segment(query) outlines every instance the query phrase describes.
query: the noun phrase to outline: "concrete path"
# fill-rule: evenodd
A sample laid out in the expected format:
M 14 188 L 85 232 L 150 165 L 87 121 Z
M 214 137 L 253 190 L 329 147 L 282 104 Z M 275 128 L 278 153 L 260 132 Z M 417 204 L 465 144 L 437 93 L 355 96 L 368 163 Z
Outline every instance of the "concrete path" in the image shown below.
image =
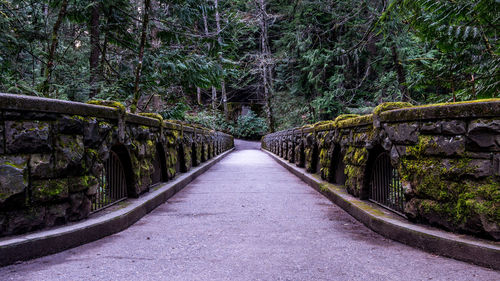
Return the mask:
M 236 141 L 237 150 L 194 181 L 183 190 L 127 230 L 92 243 L 57 254 L 7 267 L 0 268 L 0 280 L 500 280 L 500 272 L 490 270 L 451 259 L 435 256 L 384 238 L 363 226 L 339 208 L 280 166 L 266 154 L 258 150 L 259 143 Z

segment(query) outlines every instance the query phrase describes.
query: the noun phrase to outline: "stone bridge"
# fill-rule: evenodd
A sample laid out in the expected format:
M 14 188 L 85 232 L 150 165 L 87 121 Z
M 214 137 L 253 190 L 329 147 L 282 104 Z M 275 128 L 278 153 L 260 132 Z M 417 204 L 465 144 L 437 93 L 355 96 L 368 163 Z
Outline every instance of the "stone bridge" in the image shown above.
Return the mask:
M 388 103 L 377 106 L 372 114 L 362 116 L 352 115 L 341 115 L 334 120 L 275 133 L 265 136 L 262 141 L 262 147 L 300 167 L 305 167 L 306 172 L 319 174 L 323 180 L 344 186 L 348 193 L 359 198 L 369 200 L 397 212 L 413 221 L 432 225 L 455 232 L 471 234 L 499 241 L 500 237 L 500 99 L 486 101 L 422 106 L 414 107 L 406 103 Z
M 163 121 L 156 115 L 141 116 L 129 114 L 117 103 L 92 105 L 2 94 L 0 98 L 0 234 L 0 266 L 60 251 L 56 254 L 0 268 L 0 276 L 6 280 L 256 280 L 399 280 L 404 279 L 497 280 L 500 276 L 500 250 L 498 242 L 499 132 L 500 101 L 396 109 L 407 105 L 385 103 L 368 116 L 340 116 L 337 120 L 271 134 L 262 139 L 263 152 L 258 143 L 236 140 L 236 150 L 230 153 L 234 143 L 232 136 L 184 124 Z M 373 183 L 386 183 L 389 176 L 388 190 L 373 198 Z M 443 213 L 424 204 L 447 207 Z M 454 259 L 465 260 L 485 267 L 474 266 Z M 459 234 L 424 225 L 431 224 Z M 458 217 L 475 223 L 459 223 Z M 376 168 L 381 162 L 387 169 Z
M 0 236 L 12 235 L 83 219 L 93 212 L 130 197 L 136 198 L 148 191 L 151 186 L 174 178 L 176 174 L 189 171 L 192 166 L 196 166 L 233 147 L 233 137 L 226 134 L 184 124 L 163 121 L 161 116 L 153 114 L 136 115 L 127 113 L 121 104 L 113 102 L 101 102 L 97 105 L 5 94 L 0 94 Z

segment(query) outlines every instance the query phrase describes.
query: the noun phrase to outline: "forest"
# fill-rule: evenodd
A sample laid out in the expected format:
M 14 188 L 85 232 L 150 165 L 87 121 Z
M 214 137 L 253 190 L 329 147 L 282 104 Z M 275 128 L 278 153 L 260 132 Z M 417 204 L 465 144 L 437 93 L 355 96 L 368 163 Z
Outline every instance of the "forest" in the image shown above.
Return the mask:
M 122 102 L 131 113 L 152 112 L 160 114 L 166 119 L 181 120 L 228 132 L 240 137 L 257 137 L 265 133 L 334 118 L 343 113 L 363 114 L 371 111 L 378 104 L 389 101 L 403 101 L 418 104 L 475 100 L 500 97 L 500 48 L 498 44 L 500 21 L 500 1 L 495 0 L 107 0 L 0 0 L 0 92 L 85 102 L 92 100 L 112 100 Z M 244 114 L 233 114 L 239 103 L 251 108 Z

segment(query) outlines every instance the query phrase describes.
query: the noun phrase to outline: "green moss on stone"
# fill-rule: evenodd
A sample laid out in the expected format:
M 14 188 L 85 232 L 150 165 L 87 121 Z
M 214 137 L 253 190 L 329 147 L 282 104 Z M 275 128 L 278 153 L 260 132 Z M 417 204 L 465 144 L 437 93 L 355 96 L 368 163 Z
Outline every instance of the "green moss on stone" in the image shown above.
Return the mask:
M 374 109 L 373 114 L 379 115 L 380 113 L 391 110 L 410 107 L 414 106 L 410 103 L 406 102 L 387 102 L 379 105 Z
M 103 106 L 115 108 L 119 110 L 119 112 L 124 113 L 126 112 L 126 110 L 125 106 L 121 103 L 116 101 L 104 100 L 91 100 L 86 103 L 89 104 Z
M 51 179 L 49 180 L 44 180 L 34 181 L 32 186 L 33 190 L 32 194 L 34 201 L 42 202 L 54 200 L 59 199 L 63 199 L 68 197 L 68 179 Z
M 73 193 L 85 190 L 89 188 L 91 186 L 96 185 L 98 181 L 96 177 L 90 175 L 86 175 L 86 176 L 77 177 L 69 179 L 69 193 Z
M 337 126 L 340 128 L 343 128 L 361 126 L 368 125 L 373 123 L 373 114 L 367 114 L 369 115 L 365 115 L 337 122 Z
M 150 118 L 156 119 L 163 123 L 163 118 L 160 114 L 154 113 L 146 113 L 142 112 L 144 113 L 139 113 L 138 115 Z
M 448 118 L 467 118 L 492 116 L 496 116 L 500 115 L 500 99 L 486 99 L 484 100 L 479 100 L 462 102 L 450 103 L 431 104 L 411 107 L 411 108 L 386 112 L 380 114 L 381 121 L 398 122 L 410 120 L 422 120 Z
M 467 230 L 469 222 L 479 215 L 495 223 L 500 223 L 500 183 L 493 177 L 480 180 L 472 180 L 469 175 L 474 174 L 476 167 L 471 165 L 472 159 L 466 157 L 451 159 L 445 159 L 426 156 L 425 151 L 430 146 L 435 145 L 429 137 L 421 136 L 418 144 L 412 147 L 407 147 L 407 154 L 402 158 L 398 169 L 403 182 L 409 182 L 418 200 L 419 209 L 423 212 L 419 215 L 425 218 L 437 215 L 443 221 L 447 221 L 446 225 L 442 222 L 438 224 L 453 229 L 463 229 Z
M 354 118 L 360 117 L 362 115 L 354 114 L 344 114 L 337 116 L 334 120 L 335 123 L 339 123 L 338 122 Z
M 425 135 L 421 135 L 418 137 L 418 141 L 417 145 L 411 146 L 407 146 L 406 148 L 406 152 L 407 156 L 417 158 L 422 158 L 426 157 L 426 151 L 429 149 L 435 149 L 437 148 L 437 144 L 433 141 L 433 137 L 431 136 Z

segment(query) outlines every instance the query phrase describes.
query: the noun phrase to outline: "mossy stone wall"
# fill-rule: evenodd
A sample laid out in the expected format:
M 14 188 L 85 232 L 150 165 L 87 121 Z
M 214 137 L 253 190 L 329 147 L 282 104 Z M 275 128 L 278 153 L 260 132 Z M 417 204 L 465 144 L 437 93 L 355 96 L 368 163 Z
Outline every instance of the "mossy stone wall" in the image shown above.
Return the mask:
M 386 152 L 390 157 L 392 165 L 396 168 L 400 176 L 405 195 L 404 215 L 414 222 L 429 224 L 455 232 L 472 234 L 500 241 L 500 99 L 482 102 L 443 104 L 414 107 L 407 103 L 389 103 L 378 106 L 373 113 L 365 116 L 349 115 L 340 116 L 335 120 L 271 134 L 263 137 L 262 141 L 263 147 L 282 157 L 285 146 L 279 144 L 283 139 L 287 140 L 286 151 L 293 151 L 294 161 L 297 166 L 304 166 L 308 172 L 320 174 L 323 179 L 333 182 L 334 176 L 338 172 L 334 164 L 340 160 L 334 158 L 334 147 L 340 147 L 340 153 L 336 153 L 345 167 L 343 171 L 346 177 L 345 188 L 352 195 L 365 199 L 369 198 L 370 179 L 373 161 L 379 153 Z
M 111 151 L 120 152 L 125 159 L 123 165 L 129 165 L 131 173 L 129 177 L 127 196 L 136 197 L 148 191 L 152 183 L 152 175 L 155 171 L 152 161 L 158 157 L 157 145 L 163 148 L 166 169 L 169 179 L 173 178 L 179 171 L 188 171 L 193 163 L 192 154 L 198 155 L 201 151 L 192 152 L 193 143 L 195 148 L 205 147 L 204 160 L 207 160 L 233 147 L 233 138 L 226 134 L 163 121 L 154 114 L 143 116 L 128 114 L 113 102 L 95 102 L 91 105 L 12 95 L 0 94 L 0 236 L 12 235 L 83 219 L 89 216 L 91 209 L 91 200 L 98 190 L 100 185 L 99 181 L 105 173 L 104 163 L 110 156 Z M 179 159 L 183 159 L 182 167 L 176 169 Z

